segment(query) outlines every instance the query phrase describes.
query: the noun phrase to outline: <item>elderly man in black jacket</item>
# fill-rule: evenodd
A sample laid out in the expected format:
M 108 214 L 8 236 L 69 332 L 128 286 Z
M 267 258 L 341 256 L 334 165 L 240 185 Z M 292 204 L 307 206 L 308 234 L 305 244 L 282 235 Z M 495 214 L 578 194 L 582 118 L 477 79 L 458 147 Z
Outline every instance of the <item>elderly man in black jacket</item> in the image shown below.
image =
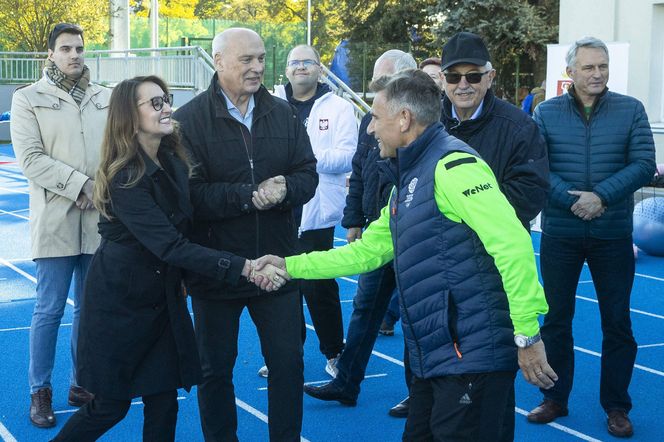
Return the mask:
M 461 32 L 452 37 L 443 47 L 442 58 L 443 81 L 445 91 L 441 121 L 449 133 L 465 142 L 475 149 L 489 165 L 496 176 L 497 181 L 525 228 L 530 229 L 530 223 L 544 207 L 549 191 L 549 170 L 546 146 L 537 126 L 531 118 L 518 108 L 494 96 L 491 90 L 491 85 L 496 74 L 490 63 L 490 56 L 485 44 L 479 36 L 468 32 Z
M 265 50 L 263 40 L 253 31 L 241 28 L 231 28 L 217 35 L 212 43 L 216 73 L 208 90 L 180 108 L 174 115 L 181 125 L 183 142 L 192 154 L 195 167 L 190 189 L 195 212 L 193 240 L 206 246 L 253 258 L 268 254 L 287 255 L 296 252 L 297 233 L 291 208 L 305 204 L 314 194 L 318 181 L 315 158 L 306 133 L 293 108 L 285 101 L 273 98 L 261 83 L 264 70 Z M 273 296 L 261 296 L 261 291 L 248 282 L 231 286 L 198 274 L 190 274 L 186 281 L 192 296 L 198 345 L 202 361 L 204 382 L 197 388 L 202 426 L 206 441 L 236 441 L 237 417 L 232 377 L 237 351 L 237 342 L 240 314 L 247 307 L 257 328 L 264 357 L 269 370 L 268 403 L 270 440 L 299 441 L 302 418 L 303 361 L 302 350 L 302 315 L 300 298 L 296 283 L 287 284 Z

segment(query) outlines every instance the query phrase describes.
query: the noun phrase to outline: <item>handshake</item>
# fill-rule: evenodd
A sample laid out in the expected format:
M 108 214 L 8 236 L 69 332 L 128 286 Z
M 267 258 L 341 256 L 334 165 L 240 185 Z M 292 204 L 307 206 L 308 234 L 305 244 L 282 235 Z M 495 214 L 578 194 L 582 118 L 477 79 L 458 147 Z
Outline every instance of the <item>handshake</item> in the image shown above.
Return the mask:
M 286 270 L 286 266 L 285 259 L 274 255 L 266 255 L 255 260 L 247 260 L 243 270 L 242 275 L 246 277 L 248 281 L 253 283 L 258 287 L 265 291 L 269 292 L 277 290 L 291 280 L 291 277 Z

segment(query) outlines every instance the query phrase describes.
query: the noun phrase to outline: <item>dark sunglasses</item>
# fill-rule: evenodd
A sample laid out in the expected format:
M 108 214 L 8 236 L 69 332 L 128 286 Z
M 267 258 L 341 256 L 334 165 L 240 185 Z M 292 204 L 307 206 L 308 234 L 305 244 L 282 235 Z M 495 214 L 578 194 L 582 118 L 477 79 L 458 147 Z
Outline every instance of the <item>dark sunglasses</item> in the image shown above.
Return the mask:
M 155 111 L 160 111 L 163 109 L 164 103 L 171 105 L 173 104 L 173 94 L 166 94 L 162 96 L 153 97 L 144 101 L 137 103 L 137 106 L 150 102 Z
M 454 73 L 455 72 L 449 73 L 444 73 L 445 78 L 447 83 L 452 84 L 458 84 L 461 80 L 462 77 L 465 77 L 467 82 L 471 84 L 477 84 L 481 82 L 483 76 L 489 73 L 491 71 L 481 72 L 483 73 L 473 72 L 464 74 Z

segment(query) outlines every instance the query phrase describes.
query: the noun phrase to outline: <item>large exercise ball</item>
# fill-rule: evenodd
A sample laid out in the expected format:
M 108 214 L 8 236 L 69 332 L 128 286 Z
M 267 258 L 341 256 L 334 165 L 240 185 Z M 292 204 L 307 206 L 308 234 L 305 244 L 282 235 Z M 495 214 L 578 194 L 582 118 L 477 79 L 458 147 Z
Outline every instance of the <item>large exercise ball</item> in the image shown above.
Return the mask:
M 650 255 L 657 256 L 664 256 L 664 197 L 651 197 L 643 200 L 635 205 L 633 216 L 634 223 L 633 228 L 633 240 L 637 247 Z

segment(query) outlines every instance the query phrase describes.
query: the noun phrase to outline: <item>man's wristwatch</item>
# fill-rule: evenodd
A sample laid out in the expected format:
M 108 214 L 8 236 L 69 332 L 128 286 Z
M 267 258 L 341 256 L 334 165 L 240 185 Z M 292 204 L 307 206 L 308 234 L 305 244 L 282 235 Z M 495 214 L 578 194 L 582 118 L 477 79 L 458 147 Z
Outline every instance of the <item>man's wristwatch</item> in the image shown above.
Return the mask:
M 514 335 L 514 341 L 517 347 L 522 348 L 526 348 L 540 341 L 541 337 L 540 332 L 534 336 L 530 337 L 523 335 Z

